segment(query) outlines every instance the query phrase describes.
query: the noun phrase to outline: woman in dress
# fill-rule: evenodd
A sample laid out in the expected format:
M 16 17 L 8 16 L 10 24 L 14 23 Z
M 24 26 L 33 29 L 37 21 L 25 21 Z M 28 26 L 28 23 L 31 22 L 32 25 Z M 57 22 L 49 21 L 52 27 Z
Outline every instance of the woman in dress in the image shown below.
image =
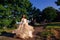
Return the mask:
M 25 15 L 23 15 L 21 22 L 19 25 L 19 27 L 15 30 L 12 32 L 16 34 L 16 36 L 20 37 L 18 38 L 23 38 L 23 39 L 31 37 L 30 38 L 34 37 L 33 36 L 34 28 L 32 26 L 28 25 L 28 22 Z

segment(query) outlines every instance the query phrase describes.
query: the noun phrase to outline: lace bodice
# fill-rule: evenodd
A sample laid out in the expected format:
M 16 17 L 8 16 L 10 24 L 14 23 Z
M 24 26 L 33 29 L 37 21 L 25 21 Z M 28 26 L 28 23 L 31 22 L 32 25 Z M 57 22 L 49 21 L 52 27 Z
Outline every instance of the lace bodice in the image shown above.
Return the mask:
M 24 24 L 28 24 L 27 19 L 22 18 L 21 23 Z

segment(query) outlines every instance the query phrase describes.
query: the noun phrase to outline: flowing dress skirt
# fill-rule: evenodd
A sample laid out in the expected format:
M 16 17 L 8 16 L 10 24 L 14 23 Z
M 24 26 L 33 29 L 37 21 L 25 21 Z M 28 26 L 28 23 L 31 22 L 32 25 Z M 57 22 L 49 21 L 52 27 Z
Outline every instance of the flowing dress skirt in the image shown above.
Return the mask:
M 24 39 L 27 38 L 31 37 L 32 39 L 34 30 L 32 26 L 24 24 L 20 25 L 19 26 L 19 27 L 12 32 L 16 34 L 16 36 L 17 36 Z

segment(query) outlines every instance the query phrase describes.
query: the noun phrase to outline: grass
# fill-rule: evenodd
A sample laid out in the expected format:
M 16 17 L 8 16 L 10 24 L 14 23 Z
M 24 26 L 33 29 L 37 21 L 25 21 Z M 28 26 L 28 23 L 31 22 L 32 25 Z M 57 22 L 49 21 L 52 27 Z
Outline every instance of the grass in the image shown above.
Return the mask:
M 60 26 L 60 24 L 47 24 L 47 26 Z
M 0 33 L 1 35 L 1 32 L 6 31 L 7 32 L 11 32 L 16 28 L 7 28 L 5 29 L 0 29 Z
M 60 29 L 60 22 L 51 22 L 53 23 L 48 23 L 46 27 L 46 29 L 56 28 Z M 4 31 L 9 32 L 10 32 L 16 28 L 6 28 L 4 29 L 0 29 L 0 33 Z
M 49 29 L 53 28 L 53 29 L 57 28 L 55 29 L 60 29 L 60 26 L 48 26 L 45 28 Z
M 56 28 L 60 28 L 60 23 L 54 23 L 56 22 L 52 23 L 48 23 L 46 27 L 46 29 Z M 52 35 L 54 34 L 48 30 L 46 30 L 42 32 L 40 37 L 41 38 L 41 36 L 45 36 Z M 0 34 L 1 36 L 1 32 L 6 31 L 6 32 L 10 32 L 10 33 L 16 28 L 7 28 L 3 29 L 0 29 Z M 35 38 L 38 40 L 41 40 L 39 38 Z M 6 39 L 8 38 L 4 38 L 2 40 Z M 38 35 L 38 37 L 39 37 L 39 36 Z
M 60 29 L 60 22 L 51 22 L 53 23 L 48 23 L 46 28 L 48 29 L 51 28 L 56 28 Z

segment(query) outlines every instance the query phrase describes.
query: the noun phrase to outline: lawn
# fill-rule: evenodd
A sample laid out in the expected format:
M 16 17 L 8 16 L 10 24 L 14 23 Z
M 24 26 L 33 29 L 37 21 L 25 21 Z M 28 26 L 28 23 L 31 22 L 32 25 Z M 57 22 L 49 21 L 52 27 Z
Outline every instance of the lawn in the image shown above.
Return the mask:
M 46 29 L 47 27 L 47 29 L 52 28 L 60 28 L 60 22 L 50 22 L 52 23 L 47 23 Z M 10 32 L 16 28 L 6 28 L 4 29 L 0 29 L 0 32 L 4 31 L 9 32 Z M 41 25 L 41 24 L 40 23 L 40 25 Z
M 2 33 L 3 31 L 11 33 L 15 28 L 7 28 L 5 29 L 0 29 L 0 33 L 1 35 L 1 31 Z
M 45 28 L 49 29 L 53 28 L 54 29 L 60 29 L 60 26 L 48 26 Z
M 60 29 L 60 21 L 59 23 L 55 22 L 57 23 L 53 22 L 55 23 L 48 23 L 46 27 L 47 30 L 48 28 L 48 30 L 42 31 L 43 30 L 42 28 L 37 26 L 36 28 L 35 26 L 35 33 L 34 31 L 35 34 L 34 35 L 38 33 L 41 31 L 42 32 L 40 33 L 42 36 L 46 35 L 44 36 L 51 34 L 52 34 L 49 30 L 49 29 L 52 29 L 50 28 L 54 29 L 55 28 Z M 1 35 L 3 31 L 4 33 L 4 31 L 8 33 L 10 33 L 16 28 L 7 28 L 3 29 L 0 29 L 0 35 Z M 40 34 L 36 35 L 38 36 Z M 8 37 L 7 39 L 9 39 Z M 35 39 L 37 39 L 36 37 Z M 41 25 L 41 24 L 40 23 L 40 25 Z M 42 25 L 42 27 L 43 27 L 43 26 Z M 41 29 L 42 29 L 42 30 L 41 30 Z
M 46 27 L 47 28 L 56 28 L 60 29 L 60 22 L 51 22 L 53 23 L 48 23 Z

